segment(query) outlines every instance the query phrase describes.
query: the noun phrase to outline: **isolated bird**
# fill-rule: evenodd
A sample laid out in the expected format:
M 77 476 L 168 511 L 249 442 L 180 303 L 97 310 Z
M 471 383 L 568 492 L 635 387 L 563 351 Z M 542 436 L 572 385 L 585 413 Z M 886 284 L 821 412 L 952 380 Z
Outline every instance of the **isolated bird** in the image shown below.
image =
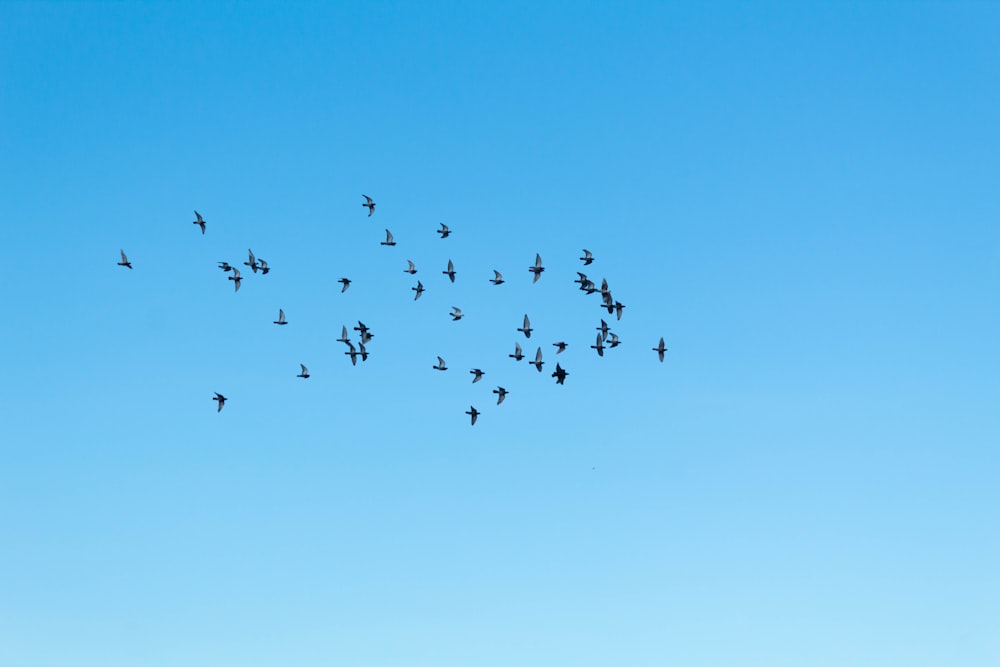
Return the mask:
M 415 293 L 414 301 L 420 298 L 420 297 L 425 290 L 420 280 L 418 280 L 417 286 L 410 289 L 416 292 Z
M 270 269 L 266 261 L 257 257 L 257 261 L 260 267 L 261 273 L 265 275 L 269 273 Z
M 491 393 L 498 394 L 497 405 L 500 405 L 504 401 L 505 397 L 509 392 L 501 386 L 499 386 Z
M 251 268 L 255 274 L 258 269 L 258 265 L 256 260 L 252 251 L 248 249 L 249 257 L 249 261 L 244 263 L 244 265 L 251 267 Z
M 217 262 L 219 265 L 218 269 L 219 268 L 225 272 L 229 272 L 234 268 L 227 262 L 223 261 L 221 262 Z
M 279 316 L 278 320 L 273 322 L 274 324 L 281 325 L 286 325 L 287 323 L 283 309 L 279 309 Z
M 295 377 L 299 377 L 305 379 L 310 377 L 310 375 L 306 366 L 302 364 L 300 364 L 301 369 L 301 373 Z
M 460 308 L 456 307 L 452 307 L 453 312 L 451 314 L 453 321 L 458 321 L 464 316 Z
M 393 236 L 390 231 L 386 228 L 386 241 L 380 243 L 381 245 L 388 246 L 395 246 L 396 244 L 393 239 Z
M 411 260 L 407 260 L 408 266 L 408 268 L 403 270 L 406 272 L 410 274 L 411 275 L 415 274 L 417 271 L 414 264 Z
M 217 401 L 218 405 L 217 412 L 221 412 L 221 410 L 226 400 L 229 400 L 221 394 L 215 391 L 215 396 L 213 400 Z
M 437 358 L 438 362 L 437 365 L 434 365 L 433 368 L 440 371 L 444 371 L 448 369 L 447 368 L 444 359 L 439 356 Z
M 447 275 L 452 283 L 456 282 L 455 281 L 455 277 L 456 273 L 454 269 L 454 265 L 451 259 L 448 260 L 447 270 L 441 272 L 446 275 Z
M 580 257 L 579 259 L 584 262 L 584 265 L 590 265 L 593 261 L 593 256 L 591 252 L 587 249 L 583 249 L 584 257 Z
M 623 309 L 626 307 L 620 302 L 615 300 L 614 307 L 616 314 L 617 320 L 620 320 L 622 315 Z
M 469 373 L 474 375 L 473 383 L 479 382 L 485 373 L 481 370 L 477 368 L 471 370 Z
M 451 233 L 447 225 L 441 223 L 441 229 L 436 231 L 441 235 L 441 239 L 447 238 Z
M 232 267 L 233 276 L 228 277 L 228 280 L 234 281 L 235 289 L 235 293 L 239 290 L 242 278 L 238 269 L 234 267 Z
M 519 343 L 515 342 L 515 353 L 508 355 L 511 358 L 515 359 L 515 361 L 521 361 L 524 357 L 522 353 L 522 349 Z
M 602 340 L 607 340 L 608 335 L 609 331 L 609 328 L 605 320 L 601 319 L 601 326 L 596 328 L 597 330 L 601 332 L 601 336 Z
M 610 340 L 608 342 L 608 348 L 612 348 L 616 347 L 621 344 L 619 338 L 617 334 L 613 332 L 609 332 L 609 336 Z
M 337 281 L 343 285 L 342 289 L 342 293 L 346 291 L 350 285 L 352 281 L 345 277 L 340 279 Z
M 495 277 L 489 281 L 495 285 L 499 285 L 505 282 L 502 277 L 501 272 L 494 270 Z
M 544 363 L 542 360 L 542 352 L 539 346 L 536 351 L 535 360 L 532 362 L 528 362 L 535 366 L 539 373 L 542 371 L 542 367 Z
M 124 266 L 130 269 L 133 269 L 131 262 L 128 260 L 124 251 L 120 249 L 121 258 L 121 262 L 117 263 L 118 266 Z
M 195 210 L 194 212 L 197 219 L 192 223 L 200 226 L 202 234 L 205 234 L 206 227 L 206 223 L 202 217 L 200 213 Z
M 473 407 L 475 406 L 470 406 L 470 411 L 466 411 L 465 414 L 471 415 L 471 425 L 475 425 L 475 424 L 480 413 Z
M 370 197 L 366 195 L 361 195 L 366 199 L 366 203 L 363 203 L 361 206 L 369 208 L 369 213 L 368 215 L 370 218 L 374 211 L 375 207 L 375 203 Z
M 350 341 L 345 341 L 349 348 L 349 350 L 343 354 L 350 356 L 352 365 L 356 365 L 358 355 L 358 351 Z
M 596 344 L 590 347 L 596 350 L 599 356 L 603 357 L 604 351 L 603 340 L 601 334 L 597 334 L 596 339 Z
M 536 257 L 534 266 L 529 267 L 529 271 L 534 274 L 533 283 L 537 282 L 540 277 L 541 273 L 545 270 L 542 266 L 542 261 L 540 255 L 536 253 Z
M 556 369 L 551 376 L 556 378 L 556 384 L 564 384 L 564 379 L 568 376 L 568 372 L 561 368 L 561 366 L 557 363 Z
M 664 353 L 668 350 L 665 346 L 663 337 L 660 337 L 659 343 L 657 347 L 652 350 L 658 353 L 659 361 L 662 362 L 664 361 Z
M 558 348 L 556 354 L 559 354 L 565 351 L 567 347 L 567 343 L 562 341 L 552 344 Z
M 523 327 L 516 330 L 523 332 L 526 338 L 530 338 L 531 331 L 534 330 L 530 326 L 530 322 L 527 314 L 525 314 L 523 323 Z
M 342 333 L 341 338 L 335 339 L 338 341 L 336 342 L 350 343 L 350 342 L 346 325 L 342 326 Z

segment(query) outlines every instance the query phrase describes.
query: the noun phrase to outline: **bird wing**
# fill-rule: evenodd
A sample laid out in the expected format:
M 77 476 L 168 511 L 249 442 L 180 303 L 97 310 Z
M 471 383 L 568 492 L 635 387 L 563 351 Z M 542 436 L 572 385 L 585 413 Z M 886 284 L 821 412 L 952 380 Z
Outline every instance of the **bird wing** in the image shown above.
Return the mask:
M 584 254 L 587 259 L 591 259 L 593 257 L 591 252 L 589 250 L 585 249 L 583 249 Z
M 502 280 L 502 276 L 500 272 L 496 270 L 494 270 L 495 276 L 495 280 L 497 281 Z
M 445 361 L 439 356 L 437 357 L 438 361 L 438 365 L 442 367 L 446 366 L 445 365 Z
M 123 250 L 120 250 L 121 258 L 123 263 L 127 263 L 128 261 L 126 255 Z
M 525 329 L 529 329 L 530 327 L 530 323 L 529 319 L 527 315 L 525 315 L 524 318 L 523 328 Z
M 308 370 L 306 366 L 305 365 L 300 363 L 301 370 L 301 374 L 304 375 L 306 375 Z
M 194 212 L 196 216 L 197 220 L 198 223 L 204 222 L 203 221 L 202 215 L 199 212 L 195 210 Z
M 407 260 L 408 264 L 408 270 L 413 271 L 415 270 L 415 266 L 413 262 L 411 260 Z
M 539 346 L 536 351 L 535 359 L 535 363 L 540 363 L 542 360 L 542 352 Z
M 541 268 L 542 262 L 540 255 L 541 254 L 536 254 L 535 267 L 537 268 Z
M 386 228 L 386 242 L 388 243 L 392 243 L 393 241 L 393 236 L 390 231 Z
M 453 307 L 454 313 L 454 315 L 462 316 L 462 312 L 461 309 L 457 307 Z
M 370 197 L 366 195 L 362 195 L 366 200 L 366 204 L 372 204 L 373 202 L 373 201 Z
M 522 353 L 522 349 L 520 345 L 516 341 L 515 346 L 515 355 L 520 357 Z
M 234 266 L 232 270 L 234 274 L 233 279 L 239 279 L 241 274 L 240 275 L 240 271 L 236 268 Z

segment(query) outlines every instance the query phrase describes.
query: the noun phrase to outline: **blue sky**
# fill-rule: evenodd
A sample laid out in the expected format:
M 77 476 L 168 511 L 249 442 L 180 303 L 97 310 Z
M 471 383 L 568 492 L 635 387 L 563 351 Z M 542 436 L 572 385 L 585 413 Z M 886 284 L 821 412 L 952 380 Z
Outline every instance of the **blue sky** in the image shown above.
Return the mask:
M 991 523 L 1000 508 L 1000 352 L 1000 234 L 997 226 L 1000 7 L 986 3 L 240 3 L 11 3 L 0 4 L 0 223 L 5 321 L 0 327 L 0 664 L 24 666 L 519 665 L 995 665 L 1000 658 L 1000 538 Z M 606 278 L 627 311 L 611 324 L 624 343 L 601 359 L 589 348 L 604 312 L 572 283 L 583 247 L 596 255 L 587 275 Z M 351 367 L 337 336 L 361 319 L 375 332 L 369 362 Z M 249 247 L 274 269 L 267 277 L 248 273 L 237 295 L 215 262 L 243 263 Z M 545 373 L 507 358 L 517 340 L 546 354 Z M 538 252 L 547 270 L 536 285 L 527 270 Z M 537 330 L 527 342 L 515 330 L 527 312 Z M 556 360 L 571 373 L 563 387 L 549 377 Z M 663 365 L 650 350 L 663 335 L 670 350 Z M 459 274 L 454 286 L 440 273 L 451 258 Z M 490 392 L 500 383 L 512 391 L 501 407 Z M 209 223 L 204 237 L 191 222 L 196 208 Z M 429 291 L 416 303 L 410 290 L 419 277 Z M 361 193 L 375 197 L 376 215 L 367 218 Z M 220 414 L 211 399 L 217 390 L 231 399 Z M 474 428 L 464 413 L 472 404 L 483 413 Z M 135 270 L 115 265 L 123 247 Z M 388 227 L 399 245 L 379 246 Z M 290 325 L 271 325 L 282 307 Z M 440 354 L 452 370 L 430 369 Z M 508 283 L 489 285 L 495 267 Z

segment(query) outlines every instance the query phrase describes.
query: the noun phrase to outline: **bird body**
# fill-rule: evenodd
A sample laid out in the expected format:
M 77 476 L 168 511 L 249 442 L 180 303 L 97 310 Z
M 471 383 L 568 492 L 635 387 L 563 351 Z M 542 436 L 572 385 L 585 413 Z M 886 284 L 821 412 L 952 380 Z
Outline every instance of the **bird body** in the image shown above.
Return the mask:
M 337 281 L 343 285 L 342 289 L 342 293 L 346 291 L 350 285 L 352 281 L 345 277 L 340 279 Z
M 556 377 L 556 383 L 561 385 L 564 384 L 564 379 L 568 376 L 568 372 L 561 368 L 561 367 L 557 362 L 556 370 L 552 373 L 552 377 Z
M 618 335 L 613 332 L 609 332 L 609 336 L 608 347 L 612 348 L 616 347 L 621 344 Z
M 479 382 L 485 373 L 481 370 L 477 368 L 470 370 L 470 374 L 472 374 L 475 376 L 472 381 L 474 383 Z
M 603 339 L 599 332 L 596 337 L 596 344 L 590 347 L 597 351 L 598 355 L 603 357 L 604 352 Z
M 475 406 L 470 406 L 470 410 L 464 413 L 471 416 L 471 425 L 475 425 L 479 414 L 481 414 L 473 407 Z
M 493 270 L 495 274 L 494 278 L 489 281 L 495 285 L 499 285 L 504 283 L 502 275 L 499 271 Z
M 519 343 L 515 342 L 515 353 L 508 355 L 511 358 L 515 359 L 515 361 L 519 361 L 523 359 L 522 349 Z
M 223 261 L 221 262 L 217 262 L 219 265 L 218 269 L 219 268 L 225 272 L 233 271 L 233 267 L 227 262 Z
M 584 265 L 590 265 L 593 261 L 593 256 L 591 252 L 587 249 L 583 249 L 584 257 L 580 257 L 579 259 L 584 262 Z
M 257 257 L 257 261 L 260 267 L 260 272 L 264 275 L 268 274 L 270 270 L 266 261 Z
M 300 364 L 301 370 L 300 374 L 295 377 L 297 377 L 305 379 L 310 377 L 310 375 L 306 366 L 302 364 Z
M 248 249 L 249 257 L 249 261 L 244 263 L 244 265 L 251 267 L 252 271 L 256 273 L 258 269 L 258 265 L 254 255 L 252 251 Z
M 444 359 L 439 356 L 437 357 L 438 363 L 432 367 L 440 371 L 448 370 Z
M 620 301 L 615 301 L 614 308 L 616 312 L 616 316 L 618 320 L 621 320 L 622 312 L 625 307 Z
M 228 277 L 228 280 L 234 281 L 234 285 L 235 287 L 234 292 L 238 292 L 242 279 L 238 268 L 232 267 L 233 276 Z
M 605 320 L 601 319 L 601 326 L 596 329 L 601 332 L 601 336 L 602 340 L 607 340 L 608 335 L 609 331 L 609 328 Z
M 215 396 L 213 400 L 217 401 L 218 405 L 217 412 L 221 412 L 221 411 L 226 400 L 229 400 L 221 394 L 215 391 Z
M 530 326 L 530 322 L 527 314 L 525 314 L 523 322 L 523 327 L 516 329 L 524 334 L 526 338 L 530 338 L 531 333 L 533 329 Z
M 132 269 L 132 265 L 129 261 L 124 251 L 120 249 L 121 262 L 117 263 L 118 266 L 123 266 Z
M 529 267 L 529 271 L 534 274 L 533 283 L 537 282 L 539 280 L 541 273 L 545 270 L 542 265 L 542 261 L 540 255 L 536 253 L 536 257 L 535 262 L 533 266 Z
M 536 351 L 535 360 L 529 363 L 535 366 L 538 372 L 542 372 L 542 367 L 544 363 L 542 360 L 542 352 L 539 346 Z
M 452 307 L 453 312 L 451 314 L 453 321 L 457 321 L 461 319 L 464 315 L 461 310 L 457 307 Z
M 441 235 L 442 239 L 446 238 L 451 234 L 450 230 L 446 224 L 440 223 L 441 229 L 436 231 Z
M 501 386 L 499 386 L 491 393 L 498 394 L 497 405 L 500 405 L 504 401 L 505 397 L 509 392 Z
M 452 283 L 456 282 L 455 281 L 455 277 L 456 273 L 454 269 L 453 261 L 450 258 L 448 261 L 447 270 L 441 272 L 446 275 L 447 275 Z
M 552 344 L 558 348 L 556 354 L 559 354 L 565 351 L 567 347 L 567 343 L 561 341 L 559 342 Z
M 199 212 L 195 210 L 196 220 L 192 223 L 200 226 L 202 234 L 205 234 L 206 227 L 206 223 L 202 216 Z
M 664 353 L 669 349 L 665 347 L 664 338 L 661 336 L 658 346 L 653 348 L 653 352 L 654 351 L 658 353 L 658 357 L 660 362 L 664 362 Z
M 422 284 L 422 282 L 418 280 L 417 286 L 410 289 L 416 292 L 415 293 L 414 301 L 420 298 L 425 289 Z
M 356 365 L 358 355 L 358 351 L 350 341 L 345 341 L 349 348 L 349 350 L 343 354 L 350 356 L 352 365 Z
M 414 264 L 411 260 L 407 260 L 408 266 L 408 268 L 403 270 L 406 272 L 410 274 L 411 275 L 415 274 L 417 271 Z
M 362 204 L 363 207 L 367 207 L 369 210 L 368 218 L 372 216 L 375 208 L 375 203 L 370 197 L 366 195 L 362 195 L 366 200 L 366 202 Z

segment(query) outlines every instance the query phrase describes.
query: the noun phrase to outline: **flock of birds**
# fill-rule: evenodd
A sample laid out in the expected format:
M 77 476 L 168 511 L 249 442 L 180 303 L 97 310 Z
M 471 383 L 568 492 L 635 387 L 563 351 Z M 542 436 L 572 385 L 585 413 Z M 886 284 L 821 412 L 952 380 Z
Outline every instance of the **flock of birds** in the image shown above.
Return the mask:
M 577 272 L 579 277 L 574 281 L 585 294 L 600 294 L 602 308 L 620 320 L 625 306 L 613 297 L 606 279 L 602 279 L 600 287 L 583 272 Z M 365 348 L 374 336 L 369 327 L 360 322 L 352 329 L 360 334 L 356 345 L 350 338 L 346 324 L 342 328 L 341 337 L 336 340 L 349 348 L 345 353 L 355 366 L 360 358 L 363 363 L 371 353 Z M 612 349 L 621 344 L 619 336 L 611 330 L 607 322 L 602 318 L 596 332 L 595 344 L 589 347 L 603 357 L 606 349 Z M 256 273 L 267 274 L 271 271 L 267 262 L 248 250 L 248 261 L 242 263 Z M 234 285 L 234 293 L 241 288 L 242 276 L 239 268 L 221 260 L 218 267 L 224 272 L 233 274 L 227 277 Z M 532 283 L 537 283 L 545 269 L 540 255 L 536 254 L 534 264 L 527 268 L 533 274 Z M 542 349 L 538 345 L 533 360 L 528 362 L 541 374 L 544 363 Z M 557 361 L 555 370 L 551 375 L 561 386 L 569 374 Z M 529 339 L 533 330 L 529 317 L 525 313 L 522 326 L 515 329 Z M 440 272 L 448 277 L 451 283 L 455 283 L 456 273 L 453 261 L 449 258 L 446 270 Z M 525 358 L 520 342 L 516 340 L 513 354 L 507 355 L 518 362 Z M 492 393 L 497 395 L 497 405 L 502 404 L 510 391 L 499 385 Z M 666 350 L 664 338 L 660 337 L 657 347 L 652 348 L 662 363 Z M 366 201 L 361 206 L 368 208 L 368 218 L 374 214 L 376 203 L 368 195 L 362 195 Z M 583 256 L 578 259 L 587 267 L 594 262 L 594 255 L 588 250 L 583 248 Z M 207 223 L 199 212 L 195 211 L 196 220 L 192 221 L 205 235 Z M 223 394 L 216 392 L 212 400 L 217 401 L 217 412 L 221 411 L 227 399 Z M 473 406 L 466 412 L 472 425 L 476 424 L 480 412 Z M 416 286 L 411 288 L 417 301 L 426 290 L 419 279 Z M 505 282 L 501 273 L 494 269 L 494 277 L 488 281 L 497 287 Z M 133 267 L 124 250 L 120 250 L 121 260 L 118 265 L 129 269 Z M 283 309 L 279 308 L 278 317 L 272 324 L 283 326 L 288 324 Z M 481 369 L 475 368 L 469 371 L 473 376 L 472 383 L 478 383 L 485 374 Z M 448 371 L 445 360 L 439 356 L 432 368 L 439 371 Z M 443 240 L 452 233 L 447 225 L 440 223 L 441 228 L 437 232 Z M 452 321 L 460 321 L 464 315 L 459 307 L 452 307 Z M 562 353 L 569 347 L 565 341 L 553 343 L 557 355 Z M 392 233 L 386 228 L 386 239 L 381 245 L 396 246 Z M 413 261 L 407 260 L 408 267 L 402 270 L 412 276 L 418 271 Z M 301 372 L 295 377 L 307 379 L 311 376 L 305 364 L 300 364 Z M 350 286 L 352 281 L 345 277 L 338 280 L 344 293 Z

